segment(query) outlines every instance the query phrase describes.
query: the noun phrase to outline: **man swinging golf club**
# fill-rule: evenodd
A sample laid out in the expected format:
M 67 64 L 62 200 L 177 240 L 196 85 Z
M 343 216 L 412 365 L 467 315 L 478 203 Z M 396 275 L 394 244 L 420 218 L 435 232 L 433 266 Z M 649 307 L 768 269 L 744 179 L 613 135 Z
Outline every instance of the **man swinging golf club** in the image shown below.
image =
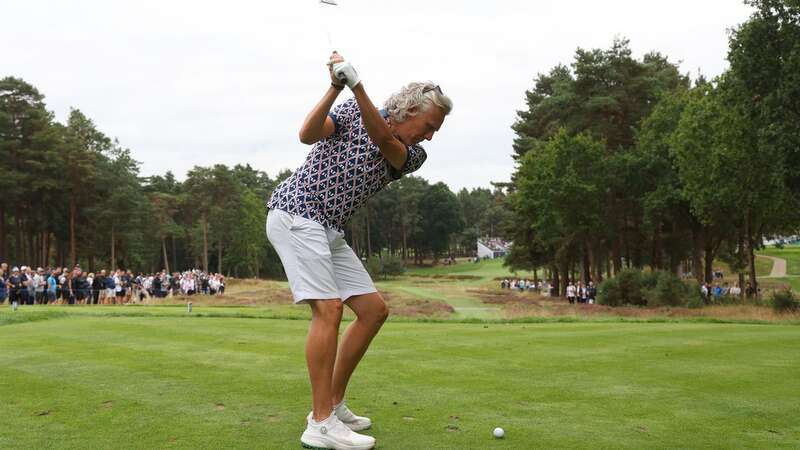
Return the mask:
M 452 108 L 452 102 L 437 85 L 429 82 L 408 84 L 388 99 L 381 112 L 372 104 L 353 66 L 334 51 L 328 63 L 331 84 L 321 100 L 307 116 L 299 132 L 301 142 L 314 145 L 304 163 L 276 188 L 268 202 L 267 235 L 282 261 L 295 302 L 310 304 L 312 318 L 306 344 L 306 357 L 311 385 L 313 410 L 307 417 L 307 427 L 300 439 L 304 447 L 330 449 L 371 449 L 375 444 L 375 438 L 357 432 L 371 427 L 371 419 L 354 415 L 345 402 L 345 391 L 351 375 L 388 315 L 388 308 L 359 259 L 345 241 L 342 229 L 352 214 L 372 196 L 392 181 L 418 169 L 426 159 L 425 150 L 418 144 L 433 137 Z M 337 339 L 344 304 L 356 314 L 356 318 L 347 328 L 338 347 Z M 330 110 L 345 84 L 355 96 Z

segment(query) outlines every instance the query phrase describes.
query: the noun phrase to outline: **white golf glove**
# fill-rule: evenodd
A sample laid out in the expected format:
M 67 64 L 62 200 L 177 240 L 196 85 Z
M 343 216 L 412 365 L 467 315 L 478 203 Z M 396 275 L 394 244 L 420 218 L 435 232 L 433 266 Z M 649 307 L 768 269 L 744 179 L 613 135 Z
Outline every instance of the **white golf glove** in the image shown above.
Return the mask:
M 333 65 L 333 72 L 336 78 L 345 83 L 351 90 L 361 82 L 356 71 L 350 62 L 344 61 Z

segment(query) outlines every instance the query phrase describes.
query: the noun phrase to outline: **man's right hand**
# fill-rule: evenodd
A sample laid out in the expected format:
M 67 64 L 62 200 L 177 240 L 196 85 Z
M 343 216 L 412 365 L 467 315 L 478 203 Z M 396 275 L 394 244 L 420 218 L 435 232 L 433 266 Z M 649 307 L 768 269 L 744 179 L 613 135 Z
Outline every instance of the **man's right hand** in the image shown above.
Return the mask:
M 331 82 L 336 85 L 341 86 L 345 84 L 343 80 L 338 79 L 334 73 L 333 66 L 339 63 L 344 62 L 344 58 L 335 51 L 331 55 L 327 64 L 329 69 L 329 73 L 331 78 Z
M 350 62 L 341 62 L 333 65 L 333 72 L 336 77 L 340 80 L 346 83 L 351 90 L 357 86 L 360 82 L 358 75 L 354 68 Z

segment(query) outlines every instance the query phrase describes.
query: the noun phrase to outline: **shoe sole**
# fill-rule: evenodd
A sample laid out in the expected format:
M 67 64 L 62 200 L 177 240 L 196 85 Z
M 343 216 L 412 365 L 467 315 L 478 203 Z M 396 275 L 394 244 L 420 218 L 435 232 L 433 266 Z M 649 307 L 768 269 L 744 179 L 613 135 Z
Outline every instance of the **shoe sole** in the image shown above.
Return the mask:
M 314 450 L 330 450 L 333 448 L 331 447 L 321 447 L 315 446 L 301 442 L 301 446 L 304 448 Z M 374 446 L 369 448 L 371 449 L 375 447 Z
M 334 448 L 335 447 L 331 447 L 315 445 L 304 442 L 303 442 L 301 438 L 301 446 L 304 448 L 315 450 L 330 450 Z M 355 449 L 362 449 L 366 450 L 373 449 L 374 445 L 370 447 L 356 446 L 351 446 L 348 448 Z
M 303 448 L 315 450 L 331 450 L 327 447 L 319 447 L 310 445 L 303 442 L 301 442 L 301 445 Z

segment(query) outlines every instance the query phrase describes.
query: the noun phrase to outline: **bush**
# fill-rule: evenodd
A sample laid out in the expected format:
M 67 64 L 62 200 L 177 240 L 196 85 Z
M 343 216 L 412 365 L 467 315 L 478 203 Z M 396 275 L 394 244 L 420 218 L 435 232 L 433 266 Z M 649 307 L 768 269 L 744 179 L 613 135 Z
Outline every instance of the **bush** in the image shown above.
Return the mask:
M 791 290 L 792 289 L 781 289 L 773 292 L 771 300 L 774 310 L 778 312 L 791 312 L 800 310 L 800 303 Z
M 405 273 L 406 267 L 404 261 L 399 257 L 393 256 L 389 256 L 383 259 L 382 275 L 385 277 L 392 277 L 399 276 Z
M 666 271 L 643 272 L 638 270 L 626 269 L 613 278 L 606 280 L 600 284 L 598 291 L 598 303 L 610 306 L 632 305 L 637 306 L 680 306 L 701 307 L 703 302 L 698 283 L 685 283 L 675 275 Z
M 694 280 L 692 280 L 685 283 L 687 300 L 686 301 L 686 306 L 690 308 L 702 308 L 705 304 L 705 300 L 701 292 L 700 286 L 698 282 Z
M 598 291 L 598 303 L 611 306 L 633 305 L 642 306 L 647 303 L 642 294 L 642 271 L 627 269 L 619 273 L 616 277 L 606 280 L 600 284 Z
M 367 260 L 364 264 L 367 271 L 373 279 L 399 276 L 405 272 L 405 265 L 401 258 L 390 256 L 383 258 L 373 256 Z
M 687 285 L 682 282 L 678 277 L 671 273 L 664 271 L 653 272 L 655 282 L 655 286 L 647 291 L 646 297 L 648 306 L 682 306 L 687 304 Z
M 364 264 L 365 268 L 371 277 L 371 278 L 376 279 L 380 277 L 382 273 L 383 268 L 383 264 L 380 258 L 373 256 L 365 261 Z

